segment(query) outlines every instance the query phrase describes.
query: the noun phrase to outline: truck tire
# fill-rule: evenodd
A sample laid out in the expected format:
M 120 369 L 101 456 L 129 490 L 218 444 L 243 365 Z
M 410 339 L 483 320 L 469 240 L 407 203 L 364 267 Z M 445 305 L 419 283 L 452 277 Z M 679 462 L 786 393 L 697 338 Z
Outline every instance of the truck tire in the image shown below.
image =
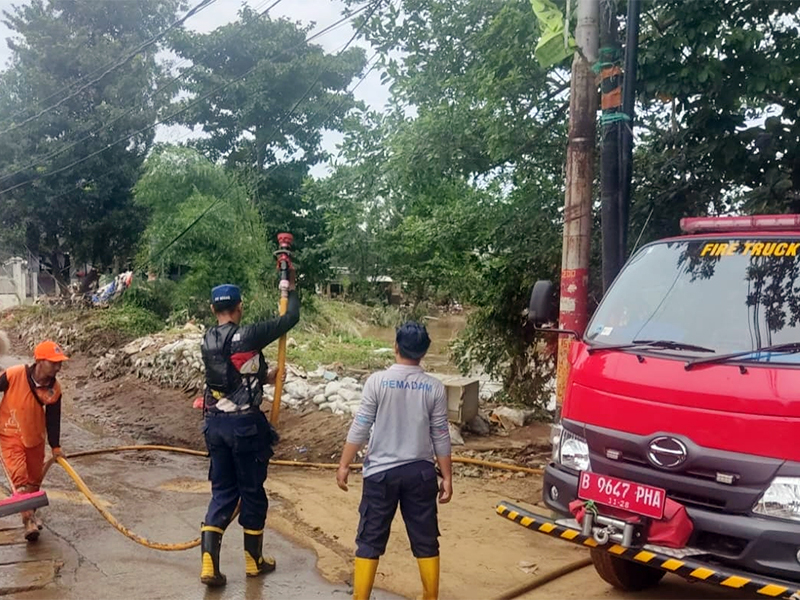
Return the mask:
M 603 580 L 619 590 L 633 592 L 640 591 L 657 586 L 665 574 L 665 571 L 636 563 L 614 556 L 603 550 L 593 549 L 590 554 L 596 571 Z

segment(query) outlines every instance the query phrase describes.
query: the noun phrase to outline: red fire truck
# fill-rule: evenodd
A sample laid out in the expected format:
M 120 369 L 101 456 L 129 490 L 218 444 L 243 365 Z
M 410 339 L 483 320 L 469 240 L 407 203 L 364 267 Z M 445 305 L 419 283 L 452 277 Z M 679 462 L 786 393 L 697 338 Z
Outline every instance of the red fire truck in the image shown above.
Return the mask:
M 535 531 L 589 547 L 597 572 L 609 583 L 624 590 L 639 590 L 657 584 L 665 573 L 776 597 L 797 598 L 800 587 L 800 215 L 684 219 L 680 224 L 685 235 L 648 244 L 635 252 L 605 295 L 584 333 L 576 334 L 569 356 L 570 369 L 558 424 L 554 427 L 552 459 L 544 475 L 544 502 L 559 518 L 550 519 L 505 502 L 496 507 L 499 514 Z M 528 318 L 539 328 L 554 321 L 553 285 L 538 281 L 532 293 Z

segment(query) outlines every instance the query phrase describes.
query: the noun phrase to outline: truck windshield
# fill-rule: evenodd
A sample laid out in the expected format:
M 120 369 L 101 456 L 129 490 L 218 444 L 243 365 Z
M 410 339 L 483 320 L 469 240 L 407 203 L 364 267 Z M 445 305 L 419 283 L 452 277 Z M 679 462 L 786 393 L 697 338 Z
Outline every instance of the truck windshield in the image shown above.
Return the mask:
M 696 239 L 655 243 L 643 248 L 631 259 L 606 295 L 587 328 L 586 341 L 594 347 L 629 344 L 636 340 L 666 340 L 712 349 L 718 354 L 745 352 L 741 360 L 800 364 L 800 354 L 781 352 L 746 355 L 748 351 L 780 344 L 800 342 L 800 240 L 755 237 L 731 239 Z M 646 351 L 672 353 L 676 350 L 651 347 Z M 681 355 L 701 355 L 690 350 L 680 350 Z

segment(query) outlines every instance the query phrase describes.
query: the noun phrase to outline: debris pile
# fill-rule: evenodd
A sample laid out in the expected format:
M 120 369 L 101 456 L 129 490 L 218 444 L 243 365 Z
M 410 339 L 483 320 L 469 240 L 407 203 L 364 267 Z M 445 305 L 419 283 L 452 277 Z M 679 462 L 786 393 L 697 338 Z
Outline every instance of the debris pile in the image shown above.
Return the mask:
M 165 387 L 177 388 L 188 392 L 196 392 L 202 389 L 204 378 L 204 368 L 200 351 L 202 334 L 198 332 L 181 332 L 176 339 L 175 334 L 160 334 L 137 339 L 121 348 L 107 352 L 95 365 L 93 373 L 96 378 L 112 379 L 127 374 L 132 374 L 141 379 L 153 382 Z

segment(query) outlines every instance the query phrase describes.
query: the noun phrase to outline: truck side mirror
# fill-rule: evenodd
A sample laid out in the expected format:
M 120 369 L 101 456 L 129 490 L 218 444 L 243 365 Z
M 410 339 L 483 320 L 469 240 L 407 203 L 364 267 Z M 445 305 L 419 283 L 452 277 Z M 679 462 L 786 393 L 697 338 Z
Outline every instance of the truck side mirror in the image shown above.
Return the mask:
M 551 323 L 557 320 L 556 314 L 554 296 L 554 287 L 552 282 L 547 280 L 540 280 L 535 283 L 532 289 L 528 310 L 528 321 L 536 327 L 540 327 L 547 323 Z

